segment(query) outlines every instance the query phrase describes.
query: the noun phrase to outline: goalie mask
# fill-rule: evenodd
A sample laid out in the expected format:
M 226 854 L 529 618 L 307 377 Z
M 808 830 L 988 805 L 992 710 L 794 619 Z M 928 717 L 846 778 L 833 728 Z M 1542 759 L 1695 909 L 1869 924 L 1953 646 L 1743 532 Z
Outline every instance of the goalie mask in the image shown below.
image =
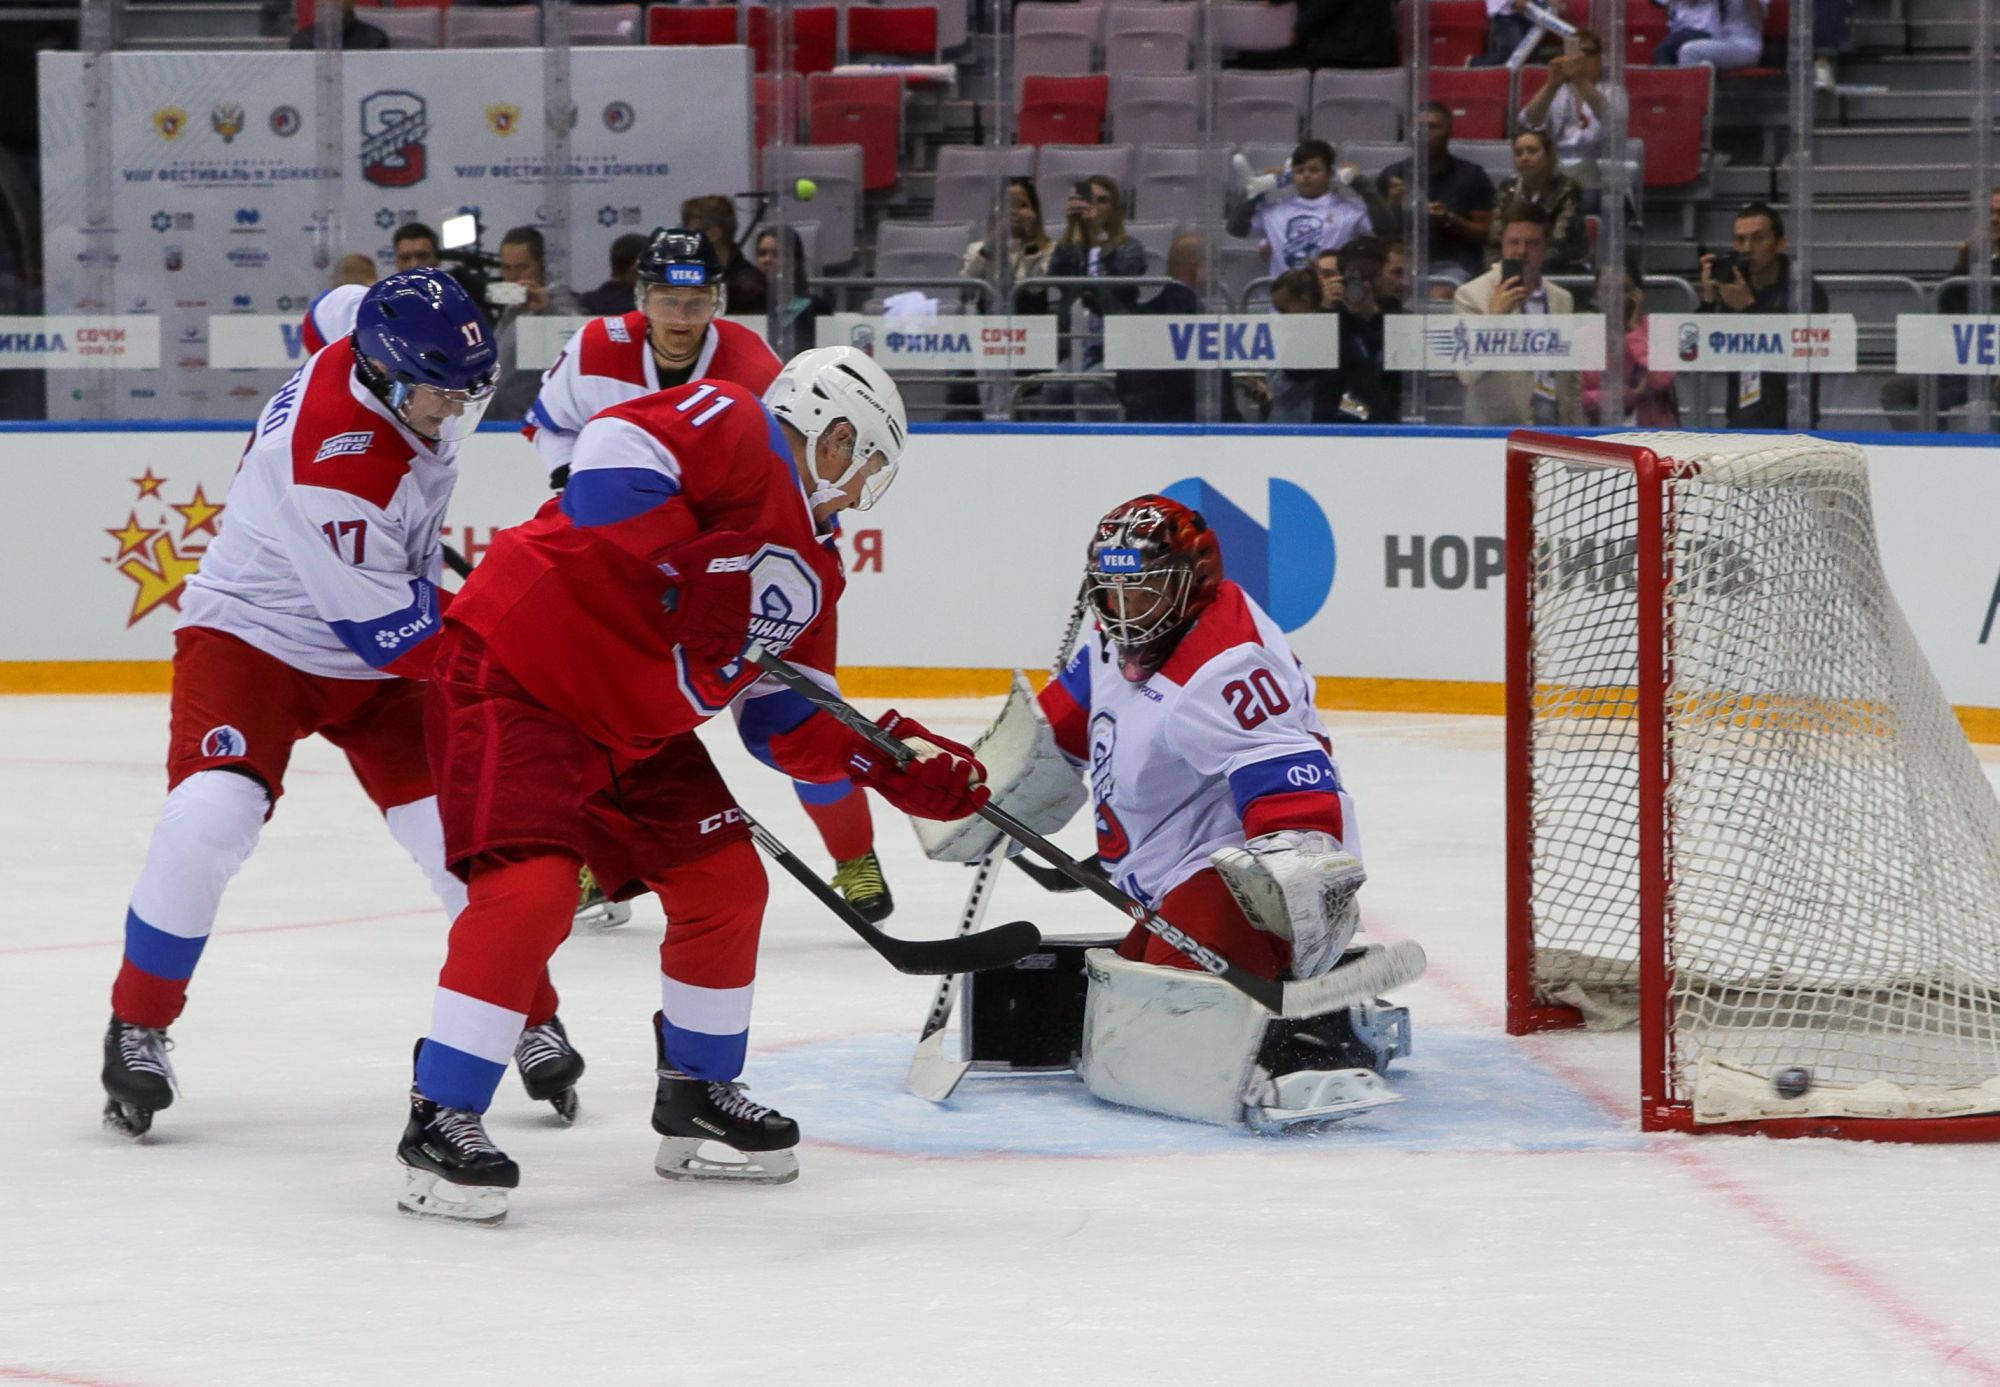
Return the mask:
M 1107 638 L 1119 649 L 1124 678 L 1140 683 L 1160 667 L 1189 623 L 1213 602 L 1223 576 L 1219 545 L 1200 513 L 1160 495 L 1146 495 L 1117 506 L 1100 521 L 1087 552 L 1086 587 L 1090 604 Z

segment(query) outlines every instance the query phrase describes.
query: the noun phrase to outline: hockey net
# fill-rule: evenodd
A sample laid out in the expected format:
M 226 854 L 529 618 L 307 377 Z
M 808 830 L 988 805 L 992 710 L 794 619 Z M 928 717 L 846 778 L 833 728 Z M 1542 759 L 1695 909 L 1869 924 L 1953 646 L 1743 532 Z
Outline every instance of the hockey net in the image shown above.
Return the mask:
M 1920 1140 L 2000 1139 L 2000 973 L 2000 806 L 1886 583 L 1876 547 L 1864 453 L 1854 446 L 1804 438 L 1637 434 L 1588 440 L 1517 433 L 1508 458 L 1509 1030 L 1640 1024 L 1643 1126 Z

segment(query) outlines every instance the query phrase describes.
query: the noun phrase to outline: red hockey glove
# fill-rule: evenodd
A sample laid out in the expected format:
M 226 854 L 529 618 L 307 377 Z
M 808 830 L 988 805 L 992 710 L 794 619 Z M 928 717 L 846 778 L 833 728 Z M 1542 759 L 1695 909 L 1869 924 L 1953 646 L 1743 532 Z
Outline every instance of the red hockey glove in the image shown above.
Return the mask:
M 721 665 L 739 656 L 748 640 L 751 611 L 751 582 L 747 561 L 758 545 L 750 536 L 735 531 L 711 531 L 696 536 L 665 552 L 667 562 L 661 566 L 671 585 L 665 599 L 667 635 L 695 660 L 710 665 Z
M 891 710 L 878 720 L 878 725 L 916 750 L 919 756 L 903 767 L 864 741 L 849 757 L 849 771 L 856 782 L 874 789 L 898 810 L 916 817 L 945 820 L 967 817 L 991 797 L 983 782 L 986 773 L 969 748 L 931 732 L 922 725 Z

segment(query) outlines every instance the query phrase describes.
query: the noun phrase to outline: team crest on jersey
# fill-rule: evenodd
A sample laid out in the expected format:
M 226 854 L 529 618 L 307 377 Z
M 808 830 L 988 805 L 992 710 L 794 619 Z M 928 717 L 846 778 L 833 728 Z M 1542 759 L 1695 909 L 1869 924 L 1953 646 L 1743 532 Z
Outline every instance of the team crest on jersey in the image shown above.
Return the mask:
M 325 440 L 315 455 L 314 462 L 322 462 L 331 458 L 365 453 L 373 440 L 373 429 L 353 431 L 334 435 Z
M 825 598 L 821 581 L 811 562 L 791 548 L 766 544 L 747 558 L 752 597 L 749 636 L 777 655 L 785 652 L 821 614 Z M 718 713 L 755 677 L 756 671 L 739 657 L 713 672 L 690 666 L 684 651 L 676 648 L 675 659 L 682 689 L 692 705 L 707 715 Z
M 247 740 L 239 730 L 230 725 L 222 725 L 211 729 L 204 735 L 201 744 L 201 755 L 210 758 L 230 758 L 244 756 L 247 751 Z

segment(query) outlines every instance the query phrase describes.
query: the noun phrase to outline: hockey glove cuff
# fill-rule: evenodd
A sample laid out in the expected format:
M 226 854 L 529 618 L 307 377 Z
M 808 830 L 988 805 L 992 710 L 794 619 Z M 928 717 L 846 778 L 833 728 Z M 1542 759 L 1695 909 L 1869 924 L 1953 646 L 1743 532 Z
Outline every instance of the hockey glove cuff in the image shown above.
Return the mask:
M 918 756 L 906 765 L 898 766 L 893 758 L 860 740 L 847 761 L 849 773 L 856 782 L 875 790 L 896 809 L 919 818 L 950 820 L 970 816 L 991 797 L 984 783 L 985 771 L 968 747 L 935 734 L 921 724 L 892 710 L 877 721 L 879 726 L 911 747 Z

